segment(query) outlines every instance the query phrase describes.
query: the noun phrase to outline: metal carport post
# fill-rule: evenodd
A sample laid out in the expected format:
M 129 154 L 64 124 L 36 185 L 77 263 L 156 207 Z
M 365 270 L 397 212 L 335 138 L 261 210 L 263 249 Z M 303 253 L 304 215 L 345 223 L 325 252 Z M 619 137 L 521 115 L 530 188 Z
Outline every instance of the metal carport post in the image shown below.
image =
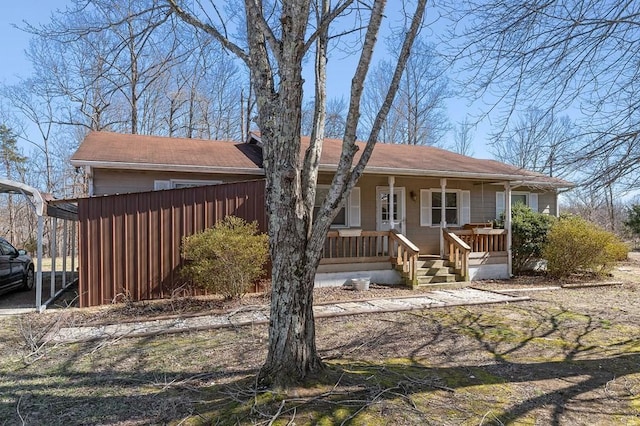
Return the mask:
M 36 189 L 23 183 L 2 178 L 0 178 L 0 193 L 7 193 L 20 194 L 24 195 L 27 200 L 35 210 L 37 217 L 37 232 L 36 289 L 36 311 L 42 311 L 42 275 L 43 235 L 44 225 L 43 221 L 44 209 L 44 200 L 40 192 Z

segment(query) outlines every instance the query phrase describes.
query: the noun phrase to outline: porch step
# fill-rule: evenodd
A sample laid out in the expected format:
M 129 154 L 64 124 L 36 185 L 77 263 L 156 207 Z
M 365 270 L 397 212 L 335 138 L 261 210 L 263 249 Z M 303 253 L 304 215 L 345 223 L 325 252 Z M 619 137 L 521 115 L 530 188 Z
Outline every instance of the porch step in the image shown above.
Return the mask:
M 417 267 L 420 268 L 441 268 L 448 267 L 449 262 L 447 260 L 441 259 L 419 259 L 417 262 Z
M 450 265 L 450 261 L 436 257 L 421 257 L 417 262 L 417 283 L 416 287 L 443 288 L 450 288 L 458 286 L 463 286 L 464 281 L 460 275 L 456 273 L 456 269 Z M 412 285 L 406 276 L 403 275 L 408 285 Z M 398 264 L 397 269 L 402 273 L 402 267 Z
M 459 276 L 453 273 L 443 273 L 436 275 L 418 275 L 418 284 L 441 283 L 458 282 Z

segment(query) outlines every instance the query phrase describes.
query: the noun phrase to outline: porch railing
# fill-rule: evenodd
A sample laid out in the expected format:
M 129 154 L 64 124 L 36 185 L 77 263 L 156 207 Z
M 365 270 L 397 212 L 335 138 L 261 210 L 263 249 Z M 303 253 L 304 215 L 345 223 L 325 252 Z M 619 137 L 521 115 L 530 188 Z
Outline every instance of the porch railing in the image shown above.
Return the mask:
M 390 261 L 391 255 L 389 244 L 389 231 L 372 231 L 356 230 L 346 229 L 348 230 L 332 231 L 328 232 L 323 250 L 321 263 L 368 263 L 375 262 Z
M 394 249 L 396 261 L 396 265 L 401 266 L 403 274 L 410 283 L 413 286 L 417 285 L 417 265 L 419 254 L 419 248 L 414 244 L 404 235 L 394 230 L 391 230 L 389 235 L 394 245 Z
M 470 247 L 472 252 L 507 252 L 507 231 L 503 229 L 473 228 L 475 229 L 456 230 L 455 234 Z
M 370 231 L 346 229 L 337 231 L 329 231 L 323 249 L 321 264 L 361 263 L 384 262 L 392 262 L 400 267 L 403 273 L 412 283 L 417 281 L 417 264 L 419 253 L 419 248 L 398 231 Z
M 443 228 L 443 235 L 448 251 L 448 260 L 458 272 L 465 281 L 469 281 L 469 256 L 472 250 L 470 246 L 462 238 L 446 228 Z

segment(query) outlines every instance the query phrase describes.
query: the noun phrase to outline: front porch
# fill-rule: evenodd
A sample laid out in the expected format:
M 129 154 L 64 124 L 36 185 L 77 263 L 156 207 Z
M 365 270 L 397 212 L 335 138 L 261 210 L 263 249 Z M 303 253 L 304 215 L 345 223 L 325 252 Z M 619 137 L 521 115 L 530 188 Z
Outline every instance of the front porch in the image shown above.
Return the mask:
M 369 231 L 357 229 L 347 229 L 328 232 L 326 241 L 316 279 L 316 286 L 342 285 L 353 279 L 368 277 L 374 282 L 382 284 L 403 285 L 414 287 L 451 288 L 474 279 L 495 278 L 510 278 L 507 245 L 507 230 L 481 227 L 471 225 L 461 229 L 453 229 L 443 228 L 441 243 L 443 255 L 421 252 L 418 246 L 397 230 L 383 231 Z

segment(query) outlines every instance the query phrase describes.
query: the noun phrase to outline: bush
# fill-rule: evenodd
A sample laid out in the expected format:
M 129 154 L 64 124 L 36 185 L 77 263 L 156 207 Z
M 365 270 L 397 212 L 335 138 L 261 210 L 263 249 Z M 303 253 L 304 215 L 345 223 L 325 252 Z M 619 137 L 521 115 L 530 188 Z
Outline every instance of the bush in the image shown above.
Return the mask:
M 263 274 L 263 267 L 267 260 L 268 252 L 268 239 L 266 234 L 258 234 L 257 222 L 249 223 L 240 218 L 228 215 L 224 220 L 203 232 L 185 237 L 183 241 L 183 256 L 187 261 L 182 273 L 196 285 L 214 293 L 221 294 L 227 299 L 238 298 L 245 294 L 253 283 Z
M 628 247 L 614 235 L 579 217 L 569 216 L 561 219 L 553 225 L 548 235 L 547 242 L 543 251 L 543 256 L 548 262 L 548 273 L 552 276 L 560 278 L 579 272 L 589 272 L 601 275 L 609 272 L 615 262 L 626 258 L 628 253 Z
M 513 269 L 515 274 L 522 272 L 528 262 L 542 257 L 542 251 L 547 239 L 547 235 L 555 217 L 536 212 L 529 207 L 522 204 L 517 204 L 512 207 L 512 249 Z M 498 226 L 503 227 L 504 223 L 504 213 L 498 222 Z

